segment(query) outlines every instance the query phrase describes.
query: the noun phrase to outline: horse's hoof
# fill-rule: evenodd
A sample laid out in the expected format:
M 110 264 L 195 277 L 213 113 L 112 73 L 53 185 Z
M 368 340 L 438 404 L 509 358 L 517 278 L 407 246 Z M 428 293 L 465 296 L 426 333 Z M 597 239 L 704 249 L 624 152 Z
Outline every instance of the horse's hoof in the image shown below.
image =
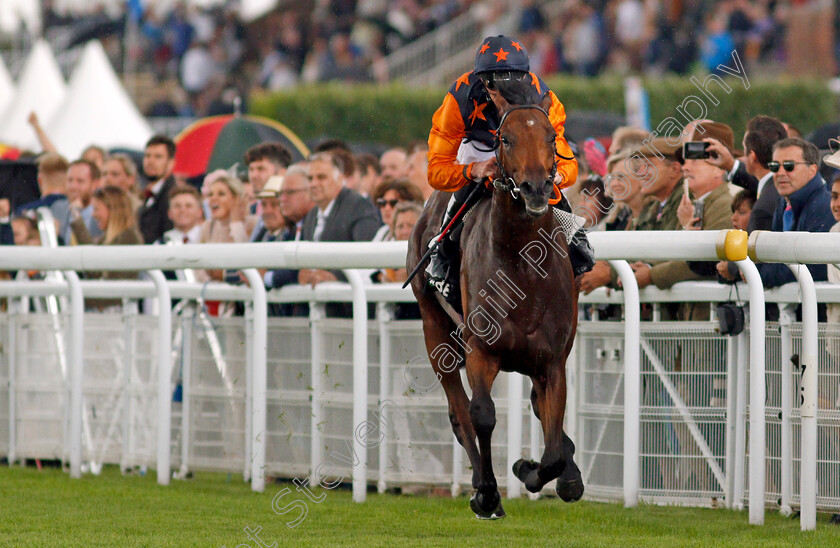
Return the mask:
M 581 499 L 584 492 L 584 485 L 582 479 L 576 479 L 565 481 L 557 480 L 556 487 L 556 494 L 565 502 L 575 502 Z
M 514 463 L 512 470 L 514 474 L 520 481 L 525 482 L 528 475 L 532 472 L 538 468 L 539 464 L 535 461 L 531 460 L 520 459 Z
M 492 520 L 504 518 L 506 514 L 502 506 L 501 499 L 499 492 L 495 491 L 491 496 L 486 496 L 477 491 L 470 499 L 470 507 L 478 519 L 487 520 Z

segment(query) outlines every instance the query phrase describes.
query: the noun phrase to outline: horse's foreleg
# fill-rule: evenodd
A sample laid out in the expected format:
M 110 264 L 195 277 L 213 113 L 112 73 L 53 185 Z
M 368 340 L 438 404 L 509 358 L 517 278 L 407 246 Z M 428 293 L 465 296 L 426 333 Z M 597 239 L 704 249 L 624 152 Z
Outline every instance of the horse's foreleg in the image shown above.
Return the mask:
M 554 368 L 548 379 L 535 379 L 532 396 L 535 412 L 541 421 L 545 442 L 545 449 L 540 462 L 520 460 L 514 466 L 514 472 L 531 492 L 538 492 L 550 481 L 557 478 L 557 493 L 566 502 L 579 500 L 583 493 L 583 485 L 579 470 L 573 460 L 574 444 L 562 429 L 565 412 L 566 392 L 565 370 L 563 366 Z
M 438 372 L 441 384 L 446 394 L 449 405 L 449 416 L 451 425 L 456 438 L 462 447 L 464 447 L 473 469 L 472 485 L 476 489 L 479 481 L 480 457 L 478 447 L 476 443 L 476 434 L 472 424 L 469 411 L 470 401 L 466 394 L 459 371 L 455 370 L 450 372 Z
M 471 506 L 479 518 L 496 518 L 504 516 L 497 484 L 492 465 L 491 437 L 496 424 L 495 406 L 490 394 L 493 383 L 499 371 L 499 359 L 485 354 L 476 349 L 467 358 L 467 373 L 472 391 L 472 398 L 470 404 L 470 418 L 477 437 L 480 456 L 480 464 L 478 474 L 477 493 L 471 501 Z

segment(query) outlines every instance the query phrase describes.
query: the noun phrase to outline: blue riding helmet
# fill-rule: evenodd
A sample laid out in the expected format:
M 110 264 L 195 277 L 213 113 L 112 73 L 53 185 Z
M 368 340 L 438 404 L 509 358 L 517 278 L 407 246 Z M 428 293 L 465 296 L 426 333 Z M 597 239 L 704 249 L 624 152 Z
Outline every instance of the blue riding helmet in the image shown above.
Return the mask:
M 523 46 L 510 37 L 500 35 L 498 36 L 485 38 L 475 57 L 475 74 L 480 75 L 484 73 L 501 73 L 522 72 L 526 73 L 530 70 L 528 53 Z

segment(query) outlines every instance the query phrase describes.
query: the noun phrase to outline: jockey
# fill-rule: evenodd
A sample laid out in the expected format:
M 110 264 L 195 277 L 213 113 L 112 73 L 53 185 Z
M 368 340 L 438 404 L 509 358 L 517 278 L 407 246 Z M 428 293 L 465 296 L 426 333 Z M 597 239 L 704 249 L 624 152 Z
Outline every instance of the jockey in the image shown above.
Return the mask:
M 533 87 L 540 100 L 549 93 L 552 104 L 548 114 L 556 131 L 557 169 L 555 184 L 561 189 L 574 185 L 578 172 L 577 162 L 564 136 L 565 109 L 555 95 L 539 77 L 529 71 L 529 58 L 523 46 L 511 38 L 501 35 L 485 39 L 476 54 L 474 71 L 463 74 L 450 88 L 442 104 L 434 115 L 429 138 L 428 179 L 431 186 L 438 190 L 452 193 L 441 227 L 441 232 L 464 203 L 471 190 L 485 178 L 493 178 L 499 175 L 494 149 L 495 134 L 500 121 L 498 103 L 501 97 L 516 105 L 515 98 L 506 96 L 506 90 L 516 85 Z M 457 280 L 452 274 L 450 256 L 455 253 L 441 245 L 433 254 L 426 270 L 429 285 L 438 290 L 447 299 L 456 295 Z M 571 243 L 570 255 L 575 276 L 592 269 L 594 262 L 591 248 L 582 232 Z M 572 212 L 564 195 L 556 207 Z

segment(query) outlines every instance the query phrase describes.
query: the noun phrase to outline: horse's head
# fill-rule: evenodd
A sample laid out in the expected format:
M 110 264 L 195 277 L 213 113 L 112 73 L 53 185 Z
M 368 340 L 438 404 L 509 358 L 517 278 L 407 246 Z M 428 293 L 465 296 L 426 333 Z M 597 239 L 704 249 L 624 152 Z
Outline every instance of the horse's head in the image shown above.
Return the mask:
M 502 116 L 497 135 L 498 140 L 496 153 L 500 172 L 500 179 L 496 186 L 510 192 L 514 198 L 522 198 L 524 205 L 524 214 L 531 218 L 536 218 L 546 213 L 549 208 L 549 199 L 553 197 L 554 177 L 556 172 L 555 153 L 556 132 L 551 124 L 547 113 L 551 105 L 551 97 L 547 94 L 540 105 L 510 105 L 505 103 L 501 110 Z

